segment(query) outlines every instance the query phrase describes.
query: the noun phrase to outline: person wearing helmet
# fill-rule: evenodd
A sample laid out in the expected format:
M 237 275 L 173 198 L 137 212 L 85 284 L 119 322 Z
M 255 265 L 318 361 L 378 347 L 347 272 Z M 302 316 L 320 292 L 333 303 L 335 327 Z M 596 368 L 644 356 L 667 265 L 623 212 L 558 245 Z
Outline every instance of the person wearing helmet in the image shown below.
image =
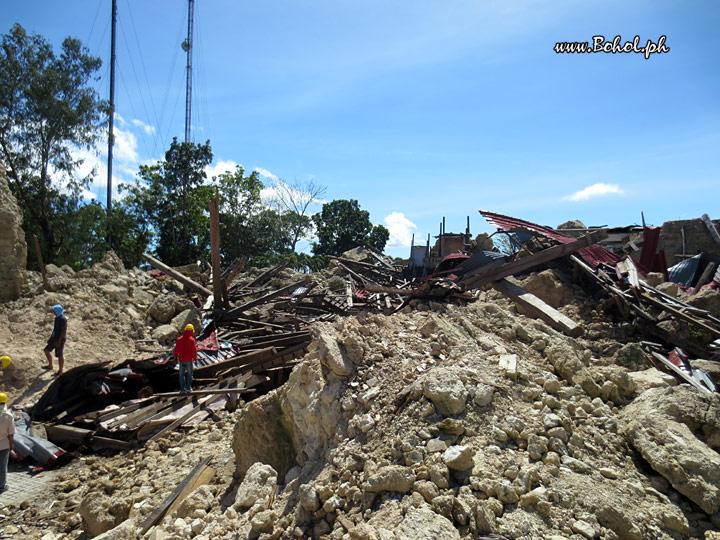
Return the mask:
M 12 361 L 10 357 L 6 355 L 3 355 L 0 359 L 0 363 L 2 367 L 3 370 L 7 368 L 11 363 Z
M 0 393 L 0 494 L 8 489 L 6 482 L 7 476 L 7 470 L 10 452 L 13 450 L 14 436 L 15 431 L 13 414 L 6 409 L 7 401 L 7 395 L 4 393 Z
M 64 347 L 66 339 L 67 325 L 67 320 L 64 314 L 64 308 L 58 304 L 51 307 L 55 315 L 53 331 L 44 350 L 48 363 L 43 369 L 53 370 L 52 356 L 51 353 L 54 349 L 58 362 L 58 370 L 57 375 L 62 375 L 64 366 Z
M 192 390 L 193 362 L 197 360 L 197 355 L 196 342 L 193 336 L 194 332 L 194 328 L 192 324 L 187 324 L 182 335 L 177 339 L 174 351 L 174 357 L 178 359 L 180 393 L 187 393 Z

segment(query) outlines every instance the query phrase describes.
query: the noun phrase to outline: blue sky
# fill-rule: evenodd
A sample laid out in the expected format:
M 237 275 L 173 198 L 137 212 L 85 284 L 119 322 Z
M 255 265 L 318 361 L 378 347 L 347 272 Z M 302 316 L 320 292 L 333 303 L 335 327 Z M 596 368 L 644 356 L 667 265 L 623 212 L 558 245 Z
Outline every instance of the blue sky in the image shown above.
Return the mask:
M 469 214 L 473 233 L 492 231 L 476 211 L 481 208 L 552 226 L 576 218 L 588 225 L 618 226 L 640 223 L 642 210 L 649 224 L 701 216 L 720 217 L 720 32 L 720 4 L 709 1 L 584 2 L 376 1 L 311 1 L 243 2 L 224 0 L 195 0 L 193 141 L 210 140 L 215 155 L 214 172 L 235 164 L 292 182 L 311 178 L 327 187 L 326 199 L 356 198 L 374 221 L 391 227 L 390 254 L 406 257 L 412 232 L 422 244 L 429 233 L 436 235 L 444 215 L 448 232 L 462 232 Z M 118 1 L 119 31 L 118 49 L 116 182 L 132 180 L 138 165 L 162 157 L 173 136 L 184 137 L 185 59 L 180 47 L 187 28 L 187 3 L 181 0 Z M 58 44 L 68 35 L 79 38 L 105 62 L 97 87 L 104 96 L 108 91 L 110 0 L 33 0 L 26 2 L 5 2 L 0 17 L 3 34 L 16 22 Z M 594 35 L 631 40 L 638 34 L 641 45 L 665 35 L 669 52 L 644 58 L 642 54 L 556 54 L 552 49 L 557 41 L 591 41 Z M 92 190 L 105 200 L 104 145 L 97 156 L 100 178 Z

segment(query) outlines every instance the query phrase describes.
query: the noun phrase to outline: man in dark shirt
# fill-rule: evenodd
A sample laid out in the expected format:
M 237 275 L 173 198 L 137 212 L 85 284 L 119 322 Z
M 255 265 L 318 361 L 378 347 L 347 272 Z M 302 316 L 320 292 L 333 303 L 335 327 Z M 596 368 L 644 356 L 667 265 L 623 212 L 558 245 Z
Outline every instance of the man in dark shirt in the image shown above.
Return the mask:
M 48 365 L 43 368 L 53 370 L 51 351 L 55 350 L 55 355 L 58 359 L 59 368 L 57 375 L 63 374 L 64 360 L 64 347 L 66 339 L 67 325 L 67 319 L 63 314 L 64 310 L 61 305 L 53 305 L 52 310 L 55 314 L 53 332 L 44 350 L 46 357 L 48 361 Z

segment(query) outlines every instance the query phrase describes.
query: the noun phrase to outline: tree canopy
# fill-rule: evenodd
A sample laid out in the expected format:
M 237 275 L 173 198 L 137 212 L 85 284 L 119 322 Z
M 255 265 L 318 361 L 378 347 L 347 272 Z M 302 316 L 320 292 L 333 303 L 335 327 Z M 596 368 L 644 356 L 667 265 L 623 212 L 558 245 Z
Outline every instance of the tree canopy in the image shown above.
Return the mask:
M 8 34 L 3 34 L 0 43 L 0 155 L 5 162 L 10 187 L 24 213 L 24 228 L 29 239 L 32 234 L 39 234 L 44 248 L 46 262 L 53 262 L 61 252 L 67 253 L 69 240 L 64 225 L 76 218 L 82 188 L 89 183 L 90 178 L 79 179 L 73 174 L 82 162 L 73 156 L 72 148 L 91 147 L 100 134 L 107 105 L 88 84 L 101 65 L 101 60 L 90 55 L 79 40 L 68 37 L 63 41 L 60 54 L 56 56 L 51 45 L 40 35 L 28 35 L 20 24 L 15 24 Z
M 348 250 L 355 248 L 363 242 L 366 242 L 379 250 L 383 249 L 389 237 L 389 230 L 381 225 L 373 225 L 370 221 L 369 212 L 361 210 L 357 200 L 340 200 L 332 201 L 323 205 L 321 212 L 313 215 L 312 219 L 315 225 L 318 241 L 313 244 L 313 254 L 325 256 L 329 255 L 338 256 Z

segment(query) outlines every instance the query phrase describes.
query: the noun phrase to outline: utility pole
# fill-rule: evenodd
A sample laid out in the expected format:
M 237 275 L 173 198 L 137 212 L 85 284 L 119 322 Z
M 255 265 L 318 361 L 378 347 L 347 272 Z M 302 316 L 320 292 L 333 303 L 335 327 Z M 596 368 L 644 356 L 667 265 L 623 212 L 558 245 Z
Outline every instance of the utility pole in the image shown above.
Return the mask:
M 116 54 L 115 50 L 116 38 L 117 12 L 117 4 L 116 0 L 112 0 L 111 48 L 110 73 L 109 123 L 108 143 L 107 186 L 107 201 L 106 205 L 107 215 L 107 222 L 106 241 L 110 247 L 111 241 L 110 221 L 112 208 L 112 167 L 113 155 L 114 135 L 113 131 L 114 127 L 114 116 L 115 104 L 114 100 L 115 86 L 115 74 Z
M 192 56 L 193 34 L 193 22 L 194 0 L 188 0 L 188 24 L 187 39 L 182 43 L 181 47 L 186 53 L 187 62 L 186 65 L 186 93 L 185 128 L 185 135 L 184 142 L 189 144 L 191 136 L 191 108 L 192 86 Z

